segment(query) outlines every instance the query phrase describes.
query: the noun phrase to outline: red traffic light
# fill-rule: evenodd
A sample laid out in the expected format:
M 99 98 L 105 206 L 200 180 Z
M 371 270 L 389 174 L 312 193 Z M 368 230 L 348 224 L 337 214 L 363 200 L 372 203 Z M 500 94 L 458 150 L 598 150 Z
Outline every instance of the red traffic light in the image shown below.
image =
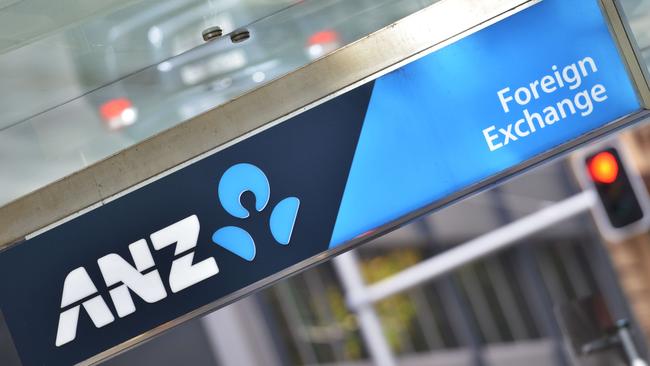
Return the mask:
M 610 184 L 616 181 L 619 173 L 619 162 L 613 154 L 607 151 L 604 151 L 597 154 L 589 161 L 588 166 L 589 172 L 593 180 L 599 183 Z
M 585 186 L 596 193 L 598 199 L 594 208 L 594 212 L 599 230 L 610 241 L 617 242 L 639 233 L 647 231 L 650 226 L 650 216 L 646 212 L 650 206 L 647 192 L 637 171 L 633 170 L 631 166 L 625 163 L 626 156 L 624 150 L 618 150 L 618 144 L 606 146 L 600 146 L 594 151 L 589 153 L 582 159 L 574 161 L 574 167 L 578 169 L 577 163 L 581 160 L 578 172 L 578 177 Z

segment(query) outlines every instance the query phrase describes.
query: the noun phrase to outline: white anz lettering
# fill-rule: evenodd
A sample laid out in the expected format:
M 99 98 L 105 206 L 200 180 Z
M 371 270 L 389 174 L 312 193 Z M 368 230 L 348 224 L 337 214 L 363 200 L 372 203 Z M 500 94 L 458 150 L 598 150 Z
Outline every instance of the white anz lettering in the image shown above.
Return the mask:
M 131 291 L 148 303 L 155 303 L 168 296 L 159 272 L 155 267 L 154 259 L 145 239 L 141 239 L 128 246 L 134 266 L 113 252 L 98 259 L 97 263 L 107 287 L 114 287 L 108 292 L 120 319 L 136 311 Z M 154 249 L 159 250 L 176 243 L 174 255 L 183 255 L 173 261 L 169 276 L 169 287 L 174 294 L 219 273 L 219 269 L 214 258 L 210 257 L 193 264 L 194 253 L 200 230 L 200 222 L 195 214 L 152 234 L 151 239 Z M 80 308 L 84 308 L 96 327 L 100 328 L 114 321 L 114 316 L 84 267 L 79 267 L 70 272 L 65 278 L 61 303 L 61 309 L 76 305 L 60 313 L 55 345 L 59 347 L 73 341 L 76 337 Z

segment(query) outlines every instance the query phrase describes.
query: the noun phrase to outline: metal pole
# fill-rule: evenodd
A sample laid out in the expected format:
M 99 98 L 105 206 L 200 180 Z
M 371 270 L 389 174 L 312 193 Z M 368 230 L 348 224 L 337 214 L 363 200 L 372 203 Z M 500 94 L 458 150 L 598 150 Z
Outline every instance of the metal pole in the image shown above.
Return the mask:
M 362 305 L 351 308 L 357 315 L 362 335 L 375 365 L 380 366 L 395 366 L 396 362 L 393 354 L 383 332 L 380 321 L 371 302 L 364 302 Z M 355 251 L 351 251 L 334 258 L 334 265 L 343 285 L 347 298 L 349 304 L 359 302 L 355 299 L 365 298 L 366 287 L 359 267 L 357 255 Z
M 626 319 L 621 321 L 617 322 L 618 330 L 618 336 L 631 366 L 647 366 L 647 363 L 641 358 L 637 349 L 633 338 L 630 332 L 630 323 Z
M 483 344 L 482 339 L 476 318 L 473 316 L 471 308 L 466 299 L 462 294 L 457 282 L 451 273 L 440 277 L 434 285 L 442 303 L 443 308 L 446 315 L 449 319 L 449 325 L 453 333 L 457 338 L 460 345 L 465 346 L 470 349 L 472 360 L 468 365 L 479 366 L 487 366 L 483 352 Z M 431 248 L 438 252 L 442 249 L 436 241 L 429 223 L 427 220 L 420 220 L 416 226 L 424 237 L 426 238 Z
M 560 327 L 553 310 L 553 300 L 549 289 L 545 283 L 543 278 L 542 269 L 539 264 L 536 254 L 530 246 L 523 246 L 514 248 L 515 268 L 515 272 L 520 279 L 525 300 L 534 315 L 534 321 L 545 336 L 552 338 L 555 360 L 558 366 L 569 366 L 569 358 L 565 346 L 565 342 Z M 496 187 L 490 192 L 490 196 L 496 204 L 496 211 L 500 218 L 503 224 L 514 221 L 511 212 L 507 209 L 508 205 L 503 198 L 503 194 L 500 187 Z
M 373 303 L 441 276 L 471 262 L 504 249 L 514 244 L 521 239 L 580 214 L 591 209 L 596 202 L 596 194 L 590 190 L 580 193 L 543 209 L 449 250 L 417 264 L 390 277 L 364 288 L 362 282 L 349 301 L 352 308 L 358 309 L 368 303 Z

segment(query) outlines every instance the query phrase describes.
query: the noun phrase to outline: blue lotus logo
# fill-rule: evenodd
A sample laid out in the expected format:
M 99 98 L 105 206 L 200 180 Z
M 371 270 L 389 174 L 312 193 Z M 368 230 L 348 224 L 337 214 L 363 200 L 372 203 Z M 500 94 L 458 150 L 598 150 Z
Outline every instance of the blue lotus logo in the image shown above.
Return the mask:
M 270 186 L 269 181 L 263 171 L 254 165 L 246 163 L 240 163 L 229 168 L 223 175 L 218 186 L 218 197 L 223 208 L 234 217 L 242 219 L 248 218 L 251 214 L 242 206 L 241 197 L 244 192 L 250 191 L 255 196 L 255 208 L 258 212 L 262 212 L 268 204 L 270 199 Z M 296 197 L 289 197 L 282 200 L 273 207 L 270 217 L 269 227 L 272 235 L 279 245 L 289 245 L 301 201 Z M 237 226 L 228 226 L 218 229 L 212 236 L 212 242 L 248 261 L 253 261 L 256 255 L 256 248 L 255 241 L 247 231 Z

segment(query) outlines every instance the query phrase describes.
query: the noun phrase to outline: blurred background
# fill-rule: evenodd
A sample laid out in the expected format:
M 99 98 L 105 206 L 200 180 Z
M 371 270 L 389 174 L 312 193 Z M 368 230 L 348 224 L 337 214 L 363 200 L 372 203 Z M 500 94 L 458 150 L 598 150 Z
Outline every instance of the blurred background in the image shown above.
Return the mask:
M 74 0 L 0 0 L 0 206 L 266 83 L 435 2 L 430 0 L 108 0 L 91 2 Z M 370 308 L 381 324 L 381 339 L 400 365 L 501 365 L 626 365 L 627 360 L 616 347 L 585 355 L 575 347 L 572 320 L 584 301 L 604 307 L 612 320 L 627 319 L 639 352 L 647 356 L 650 313 L 650 235 L 644 233 L 619 244 L 608 243 L 598 231 L 589 210 L 515 242 L 512 247 L 373 303 Z M 190 321 L 108 361 L 103 365 L 342 365 L 370 365 L 374 363 L 357 309 L 348 304 L 353 295 L 344 266 L 360 274 L 365 286 L 378 282 L 461 244 L 491 232 L 581 192 L 569 160 L 564 157 L 439 212 L 427 216 L 358 248 L 343 261 L 324 263 L 204 317 Z M 617 136 L 646 184 L 650 186 L 650 125 L 642 124 Z M 621 0 L 625 14 L 646 63 L 650 66 L 650 0 Z M 206 44 L 201 38 L 201 30 L 217 24 L 227 33 L 245 26 L 252 38 L 235 44 L 226 37 Z M 0 320 L 0 365 L 19 365 Z M 606 333 L 598 323 L 588 334 L 595 339 Z

